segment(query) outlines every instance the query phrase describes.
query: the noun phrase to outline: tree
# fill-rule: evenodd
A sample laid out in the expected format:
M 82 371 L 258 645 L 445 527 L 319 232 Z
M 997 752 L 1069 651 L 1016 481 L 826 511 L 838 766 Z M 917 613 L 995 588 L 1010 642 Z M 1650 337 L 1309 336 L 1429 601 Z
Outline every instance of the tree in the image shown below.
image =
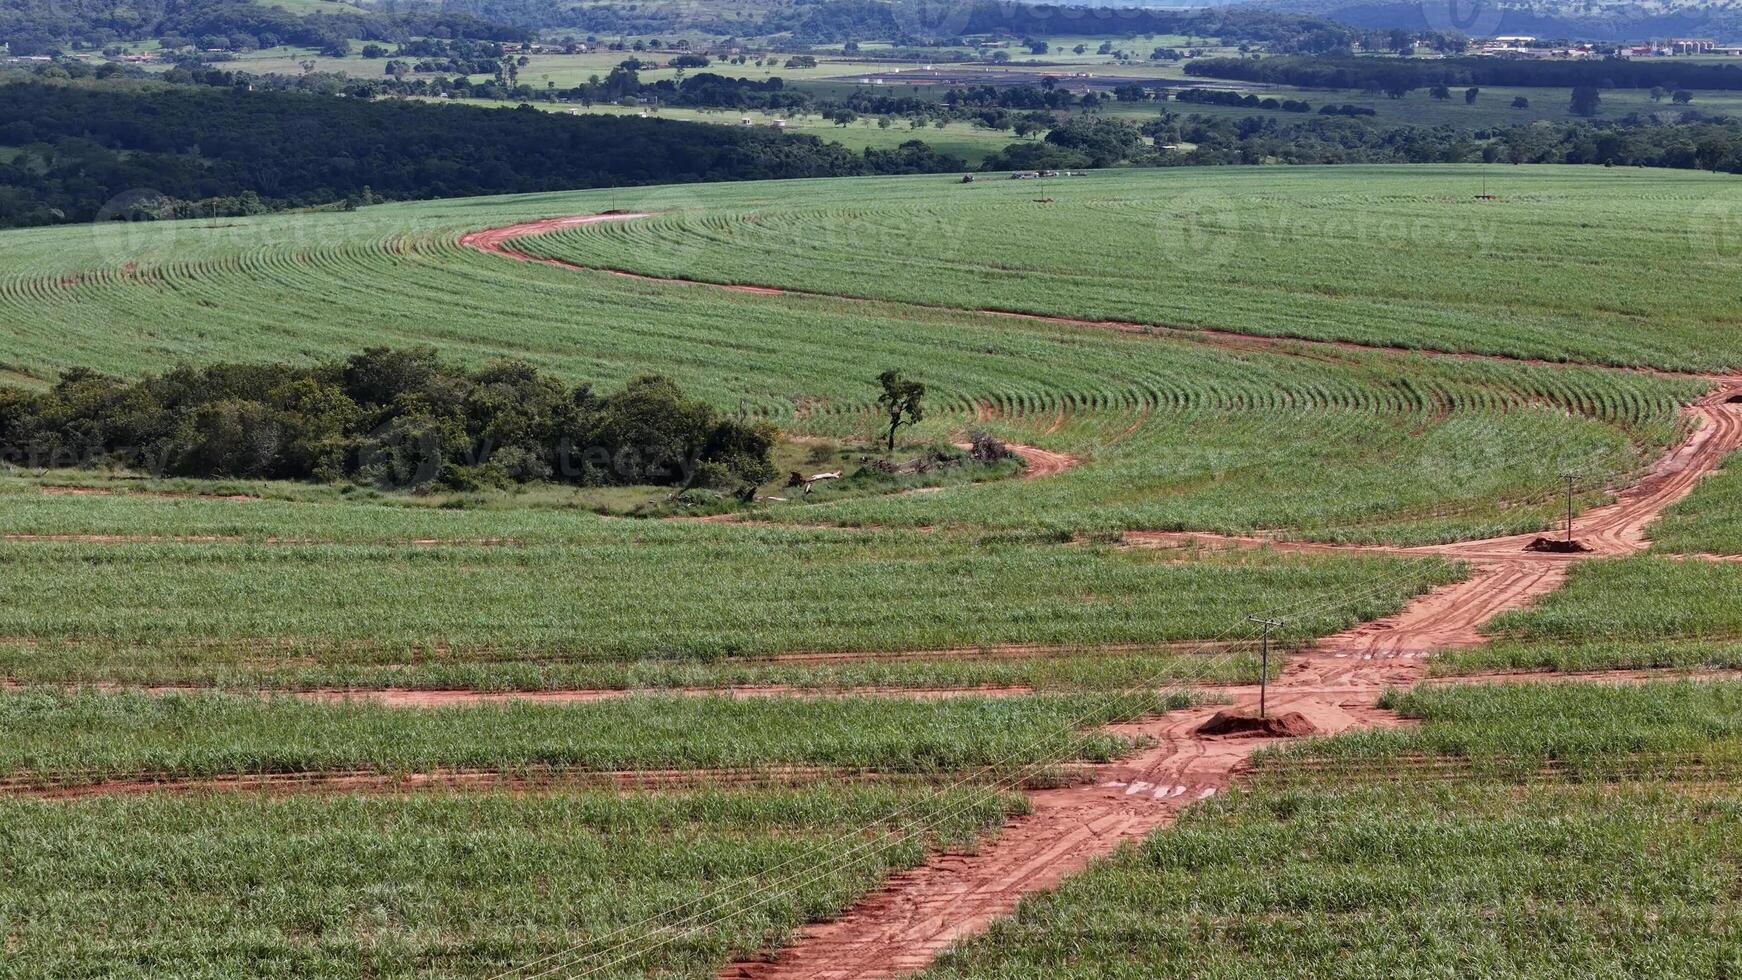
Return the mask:
M 1593 86 L 1577 86 L 1572 89 L 1569 109 L 1572 114 L 1587 117 L 1596 115 L 1601 103 L 1599 91 Z
M 885 410 L 889 419 L 887 442 L 888 451 L 893 452 L 897 430 L 903 425 L 913 425 L 923 420 L 924 413 L 922 401 L 926 393 L 926 387 L 923 383 L 904 379 L 900 371 L 892 369 L 884 372 L 877 378 L 883 390 L 877 401 Z
M 1685 105 L 1691 102 L 1694 97 L 1691 91 L 1683 89 L 1675 91 L 1671 97 L 1673 102 L 1678 105 Z
M 1469 87 L 1464 94 L 1464 100 L 1467 105 L 1475 103 L 1479 97 L 1480 89 L 1476 87 Z
M 1430 96 L 1437 100 L 1449 100 L 1451 96 L 1449 87 L 1443 84 L 1437 84 L 1430 87 Z
M 1515 109 L 1528 109 L 1530 105 L 1529 98 L 1522 96 L 1517 96 L 1512 100 L 1511 107 Z
M 1662 101 L 1669 93 L 1663 86 L 1652 86 L 1649 97 L 1654 103 Z

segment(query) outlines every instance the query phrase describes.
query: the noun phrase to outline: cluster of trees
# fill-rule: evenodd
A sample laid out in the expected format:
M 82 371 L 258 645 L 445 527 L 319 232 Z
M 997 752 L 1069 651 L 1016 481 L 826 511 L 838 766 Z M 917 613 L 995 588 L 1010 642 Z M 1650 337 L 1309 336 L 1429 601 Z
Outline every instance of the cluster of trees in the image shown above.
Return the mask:
M 0 144 L 17 150 L 0 167 L 0 227 L 112 218 L 170 217 L 190 211 L 222 214 L 339 203 L 483 195 L 599 186 L 961 170 L 963 162 L 920 144 L 860 154 L 810 136 L 682 122 L 597 115 L 578 116 L 393 100 L 370 101 L 279 92 L 168 86 L 118 81 L 99 86 L 29 81 L 0 86 Z M 130 196 L 124 213 L 112 213 L 116 196 L 142 188 L 156 189 L 154 197 Z
M 1706 64 L 1645 59 L 1588 59 L 1564 61 L 1490 58 L 1415 59 L 1287 56 L 1258 59 L 1218 58 L 1196 60 L 1185 67 L 1187 75 L 1298 86 L 1382 91 L 1399 97 L 1417 88 L 1477 86 L 1635 88 L 1742 90 L 1742 66 L 1731 64 Z
M 1301 113 L 1312 112 L 1311 104 L 1300 100 L 1281 100 L 1271 97 L 1262 98 L 1253 94 L 1242 95 L 1236 92 L 1189 88 L 1178 91 L 1174 96 L 1175 100 L 1182 103 L 1265 109 Z
M 248 50 L 286 44 L 326 49 L 346 46 L 351 38 L 390 41 L 420 36 L 479 38 L 498 41 L 524 41 L 532 37 L 527 30 L 484 20 L 467 13 L 440 9 L 435 5 L 405 5 L 405 10 L 333 6 L 335 12 L 293 13 L 275 5 L 247 0 L 0 0 L 0 42 L 9 44 L 14 55 L 43 55 L 67 48 L 102 49 L 116 43 L 158 39 L 167 47 L 194 47 L 218 50 Z
M 473 489 L 542 481 L 587 485 L 662 485 L 737 490 L 772 478 L 775 432 L 766 424 L 725 417 L 660 376 L 639 376 L 616 393 L 601 395 L 585 384 L 571 388 L 521 362 L 498 362 L 472 372 L 443 363 L 431 349 L 393 350 L 381 348 L 313 368 L 280 364 L 227 364 L 180 369 L 130 382 L 85 370 L 70 370 L 47 392 L 0 388 L 0 459 L 33 468 L 122 466 L 158 475 L 205 478 L 353 480 L 385 487 Z

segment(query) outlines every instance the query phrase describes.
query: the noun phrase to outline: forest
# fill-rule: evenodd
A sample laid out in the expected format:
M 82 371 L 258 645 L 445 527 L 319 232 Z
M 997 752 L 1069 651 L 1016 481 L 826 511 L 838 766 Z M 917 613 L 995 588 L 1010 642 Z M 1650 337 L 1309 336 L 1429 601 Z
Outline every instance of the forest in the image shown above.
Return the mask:
M 605 186 L 960 170 L 963 162 L 916 142 L 891 150 L 854 152 L 812 136 L 675 121 L 462 106 L 400 100 L 369 100 L 283 92 L 115 81 L 107 84 L 59 84 L 31 81 L 0 86 L 0 146 L 16 150 L 0 167 L 0 227 L 50 224 L 106 218 L 134 219 L 261 212 L 286 208 Z M 125 214 L 111 202 L 126 193 Z
M 371 348 L 346 359 L 310 367 L 281 364 L 220 364 L 176 370 L 130 382 L 81 369 L 68 370 L 51 389 L 39 393 L 0 387 L 0 459 L 34 468 L 115 465 L 161 476 L 355 481 L 383 487 L 473 489 L 545 480 L 582 485 L 649 484 L 730 489 L 771 479 L 774 430 L 764 424 L 723 417 L 667 379 L 651 375 L 634 378 L 619 392 L 603 396 L 585 384 L 570 389 L 530 364 L 501 361 L 472 372 L 443 363 L 432 349 Z
M 45 54 L 76 44 L 93 49 L 124 41 L 173 38 L 197 44 L 203 39 L 245 40 L 248 47 L 273 47 L 283 43 L 322 49 L 352 39 L 397 41 L 419 36 L 464 37 L 501 41 L 530 40 L 531 32 L 432 6 L 410 5 L 402 12 L 367 11 L 335 5 L 335 12 L 300 14 L 251 0 L 122 0 L 118 3 L 95 0 L 0 0 L 0 43 L 8 43 L 14 56 Z

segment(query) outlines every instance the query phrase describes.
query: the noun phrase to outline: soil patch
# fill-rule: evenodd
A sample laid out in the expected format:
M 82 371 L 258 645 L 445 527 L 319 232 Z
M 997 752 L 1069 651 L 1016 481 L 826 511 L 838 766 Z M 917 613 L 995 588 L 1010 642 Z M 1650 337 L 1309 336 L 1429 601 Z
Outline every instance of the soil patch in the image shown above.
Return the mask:
M 1282 738 L 1304 737 L 1320 733 L 1316 725 L 1303 714 L 1296 712 L 1271 713 L 1264 717 L 1249 709 L 1226 709 L 1218 712 L 1196 730 L 1196 734 L 1209 737 L 1224 736 Z

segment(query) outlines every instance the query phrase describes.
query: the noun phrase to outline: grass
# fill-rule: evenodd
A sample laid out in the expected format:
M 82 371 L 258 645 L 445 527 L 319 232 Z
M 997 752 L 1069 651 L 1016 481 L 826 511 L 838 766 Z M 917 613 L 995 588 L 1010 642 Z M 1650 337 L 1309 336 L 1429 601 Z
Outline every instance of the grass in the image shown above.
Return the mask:
M 1681 640 L 1724 640 L 1742 636 L 1742 564 L 1637 557 L 1626 559 L 1583 562 L 1572 569 L 1568 585 L 1524 610 L 1504 614 L 1491 622 L 1486 630 L 1493 636 L 1514 640 L 1583 643 L 1601 641 L 1651 643 Z
M 1288 641 L 1322 635 L 1393 611 L 1415 594 L 1461 573 L 1437 564 L 1423 568 L 1402 559 L 1235 555 L 1182 563 L 1170 552 L 958 535 L 629 522 L 548 514 L 545 544 L 473 544 L 472 534 L 502 527 L 491 515 L 299 504 L 211 502 L 196 506 L 230 510 L 256 534 L 319 535 L 328 521 L 342 532 L 380 534 L 398 520 L 409 535 L 454 535 L 452 544 L 188 542 L 0 543 L 0 635 L 10 638 L 0 658 L 9 677 L 42 681 L 288 683 L 297 686 L 422 684 L 494 687 L 630 686 L 662 679 L 708 683 L 755 676 L 875 678 L 875 665 L 839 671 L 738 662 L 779 654 L 974 650 L 1025 643 L 1077 648 L 1083 653 L 1129 643 L 1165 676 L 1226 676 L 1229 669 L 1152 648 L 1168 643 L 1245 636 L 1237 624 L 1251 608 L 1289 611 Z M 1057 666 L 953 668 L 936 676 L 984 682 L 1038 678 Z M 924 686 L 935 672 L 913 664 L 882 669 Z M 166 501 L 164 513 L 186 513 L 185 501 Z M 275 520 L 253 514 L 279 505 Z
M 1674 671 L 1742 669 L 1742 642 L 1731 640 L 1671 639 L 1638 638 L 1627 640 L 1498 642 L 1474 648 L 1448 650 L 1436 655 L 1429 666 L 1435 676 L 1469 675 L 1501 671 L 1542 671 L 1563 673 L 1615 670 L 1653 670 Z
M 1582 562 L 1572 568 L 1567 586 L 1523 609 L 1500 615 L 1484 628 L 1495 640 L 1485 646 L 1443 652 L 1432 660 L 1432 672 L 1443 676 L 1502 671 L 1694 670 L 1742 668 L 1742 564 L 1643 556 Z M 1700 499 L 1716 481 L 1709 481 L 1688 500 Z M 1655 536 L 1670 520 L 1652 526 Z
M 1419 729 L 1365 729 L 1333 739 L 1303 743 L 1260 763 L 1269 780 L 1316 779 L 1326 772 L 1347 778 L 1452 779 L 1466 768 L 1485 779 L 1532 780 L 1543 776 L 1593 782 L 1692 775 L 1721 780 L 1734 778 L 1742 761 L 1742 682 L 1663 681 L 1632 685 L 1553 683 L 1428 686 L 1388 693 L 1381 704 L 1423 724 Z
M 1054 762 L 1105 761 L 1131 749 L 1130 739 L 1090 729 L 1136 714 L 1177 709 L 1195 702 L 1184 692 L 1116 698 L 1052 696 L 934 700 L 866 699 L 735 699 L 650 696 L 582 705 L 553 705 L 524 702 L 410 711 L 363 702 L 333 702 L 206 693 L 151 694 L 27 689 L 0 693 L 1 774 L 67 786 L 133 776 L 163 779 L 290 773 L 348 772 L 411 773 L 454 768 L 495 772 L 605 773 L 614 771 L 809 766 L 927 775 L 981 770 L 981 778 Z
M 1730 792 L 1711 797 L 1654 790 L 1478 785 L 1415 787 L 1316 785 L 1298 790 L 1243 794 L 1192 807 L 1174 827 L 1070 880 L 1056 892 L 1024 902 L 1015 916 L 947 954 L 925 980 L 1026 976 L 1118 978 L 1253 976 L 1288 978 L 1363 978 L 1383 976 L 1631 977 L 1701 978 L 1726 975 L 1741 966 L 1742 931 L 1734 915 L 1742 869 L 1742 803 Z
M 1670 763 L 1696 760 L 1703 774 L 1735 759 L 1742 742 L 1742 685 L 1681 684 L 1628 688 L 1570 684 L 1412 690 L 1387 701 L 1422 728 L 1356 732 L 1265 753 L 1252 788 L 1192 807 L 1175 826 L 1099 864 L 1054 892 L 1024 901 L 1015 916 L 945 955 L 926 979 L 1046 975 L 1063 977 L 1372 976 L 1710 977 L 1741 968 L 1742 928 L 1733 912 L 1742 893 L 1742 802 L 1730 784 L 1681 787 Z
M 800 790 L 653 794 L 626 798 L 609 793 L 263 797 L 234 795 L 0 801 L 0 851 L 8 872 L 0 886 L 0 921 L 7 923 L 8 975 L 32 980 L 73 976 L 223 978 L 306 977 L 351 980 L 440 976 L 482 979 L 601 936 L 631 940 L 636 953 L 609 976 L 708 977 L 731 957 L 776 945 L 805 922 L 835 913 L 897 871 L 919 864 L 930 847 L 967 847 L 1022 804 L 1010 796 L 819 785 Z M 828 869 L 791 886 L 757 894 L 796 862 Z M 688 914 L 704 915 L 711 926 L 673 937 L 664 925 Z M 930 835 L 902 835 L 908 820 L 934 828 Z M 726 917 L 753 895 L 769 901 Z
M 1661 554 L 1703 554 L 1742 555 L 1742 455 L 1733 455 L 1727 460 L 1723 469 L 1699 484 L 1693 493 L 1668 509 L 1652 527 L 1653 552 Z

